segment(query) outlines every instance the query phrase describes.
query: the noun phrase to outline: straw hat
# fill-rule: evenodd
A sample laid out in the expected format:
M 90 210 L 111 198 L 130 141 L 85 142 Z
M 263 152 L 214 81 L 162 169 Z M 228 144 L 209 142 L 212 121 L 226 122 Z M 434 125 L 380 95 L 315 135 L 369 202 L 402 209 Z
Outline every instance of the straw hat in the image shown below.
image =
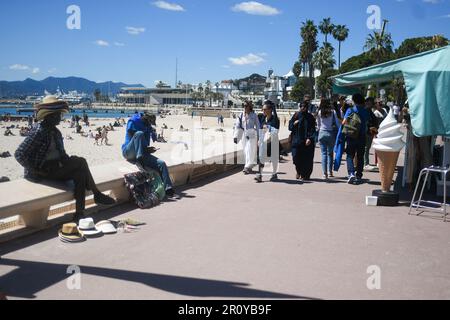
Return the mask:
M 63 225 L 62 229 L 59 230 L 59 237 L 61 241 L 66 242 L 80 242 L 85 240 L 84 234 L 80 232 L 77 227 L 77 224 L 73 223 L 69 223 Z
M 69 112 L 69 107 L 67 103 L 68 102 L 57 100 L 59 99 L 55 96 L 46 96 L 42 101 L 41 103 L 36 105 L 37 113 L 37 117 L 36 115 L 37 121 L 39 121 L 44 120 L 47 116 L 53 114 L 57 112 L 61 113 L 65 113 Z
M 69 107 L 66 101 L 58 100 L 57 96 L 49 95 L 45 97 L 44 97 L 41 103 L 37 104 L 36 107 L 39 110 L 43 108 L 47 108 L 51 109 L 58 108 L 65 108 L 68 112 Z

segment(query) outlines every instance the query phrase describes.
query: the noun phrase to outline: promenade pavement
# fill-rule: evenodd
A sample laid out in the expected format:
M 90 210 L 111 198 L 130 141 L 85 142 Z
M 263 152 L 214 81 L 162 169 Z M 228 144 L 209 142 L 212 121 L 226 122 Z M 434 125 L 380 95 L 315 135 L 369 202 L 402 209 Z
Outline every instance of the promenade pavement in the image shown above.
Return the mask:
M 180 189 L 180 198 L 148 210 L 139 210 L 129 204 L 110 209 L 95 216 L 96 221 L 107 218 L 119 219 L 129 217 L 148 223 L 135 233 L 121 233 L 105 236 L 78 244 L 64 244 L 57 239 L 57 229 L 50 229 L 0 246 L 0 292 L 5 292 L 9 299 L 35 298 L 40 299 L 388 299 L 450 299 L 450 225 L 436 215 L 420 216 L 409 216 L 407 203 L 394 208 L 369 207 L 365 206 L 365 196 L 380 186 L 378 173 L 368 173 L 364 177 L 371 180 L 360 186 L 346 185 L 344 166 L 335 179 L 328 183 L 321 181 L 320 154 L 317 148 L 315 170 L 312 182 L 302 184 L 295 180 L 295 172 L 290 160 L 280 165 L 280 181 L 256 184 L 251 177 L 235 171 Z M 67 268 L 71 265 L 79 266 L 81 272 L 80 289 L 69 290 L 76 282 L 70 281 Z M 369 290 L 367 283 L 370 276 L 367 269 L 380 271 L 380 290 Z

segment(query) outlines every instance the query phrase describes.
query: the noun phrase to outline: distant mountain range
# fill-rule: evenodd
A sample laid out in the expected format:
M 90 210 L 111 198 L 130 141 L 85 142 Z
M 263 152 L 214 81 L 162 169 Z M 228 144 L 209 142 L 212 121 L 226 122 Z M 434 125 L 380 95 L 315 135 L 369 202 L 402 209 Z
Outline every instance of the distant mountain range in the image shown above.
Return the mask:
M 58 86 L 61 91 L 66 93 L 69 91 L 76 91 L 89 94 L 93 94 L 96 89 L 99 89 L 105 95 L 109 93 L 113 95 L 117 94 L 122 87 L 145 87 L 140 84 L 127 84 L 123 83 L 107 82 L 97 83 L 83 78 L 73 77 L 61 78 L 49 77 L 43 80 L 39 81 L 28 78 L 23 81 L 15 81 L 11 82 L 5 81 L 0 81 L 0 97 L 21 97 L 35 95 L 44 95 L 45 90 L 51 93 L 56 93 Z

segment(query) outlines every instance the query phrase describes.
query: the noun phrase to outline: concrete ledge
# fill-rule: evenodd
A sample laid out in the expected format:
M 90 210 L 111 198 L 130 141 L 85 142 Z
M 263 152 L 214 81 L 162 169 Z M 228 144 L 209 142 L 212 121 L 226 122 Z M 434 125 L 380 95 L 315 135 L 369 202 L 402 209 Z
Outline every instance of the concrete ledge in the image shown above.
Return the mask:
M 71 205 L 62 206 L 58 212 L 64 211 L 63 208 L 69 208 L 65 214 L 73 210 L 73 193 L 72 188 L 69 184 L 47 183 L 34 183 L 23 179 L 0 184 L 0 219 L 9 218 L 19 216 L 18 225 L 14 225 L 6 230 L 0 230 L 0 243 L 29 234 L 68 220 L 64 213 L 60 213 L 58 219 L 49 219 L 50 208 L 71 201 Z M 242 157 L 243 151 L 239 150 L 230 153 L 216 155 L 200 162 L 177 164 L 169 164 L 169 172 L 175 187 L 181 187 L 238 167 L 238 159 Z M 117 201 L 117 205 L 128 202 L 130 197 L 124 183 L 124 175 L 129 173 L 138 171 L 137 167 L 124 161 L 91 168 L 93 176 L 100 191 L 109 192 Z M 101 207 L 94 206 L 88 210 L 92 212 L 100 211 Z M 285 148 L 289 139 L 285 139 L 280 141 Z

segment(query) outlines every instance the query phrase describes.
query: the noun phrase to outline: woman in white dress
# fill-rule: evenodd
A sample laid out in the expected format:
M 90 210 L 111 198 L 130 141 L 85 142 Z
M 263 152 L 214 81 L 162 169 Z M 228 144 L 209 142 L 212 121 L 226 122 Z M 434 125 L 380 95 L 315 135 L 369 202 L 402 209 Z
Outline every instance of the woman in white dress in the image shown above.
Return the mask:
M 237 144 L 242 139 L 245 161 L 244 174 L 250 174 L 252 170 L 257 164 L 258 138 L 260 127 L 260 123 L 258 117 L 254 111 L 252 102 L 248 101 L 244 103 L 244 110 L 242 114 L 237 118 L 235 126 L 234 142 Z

